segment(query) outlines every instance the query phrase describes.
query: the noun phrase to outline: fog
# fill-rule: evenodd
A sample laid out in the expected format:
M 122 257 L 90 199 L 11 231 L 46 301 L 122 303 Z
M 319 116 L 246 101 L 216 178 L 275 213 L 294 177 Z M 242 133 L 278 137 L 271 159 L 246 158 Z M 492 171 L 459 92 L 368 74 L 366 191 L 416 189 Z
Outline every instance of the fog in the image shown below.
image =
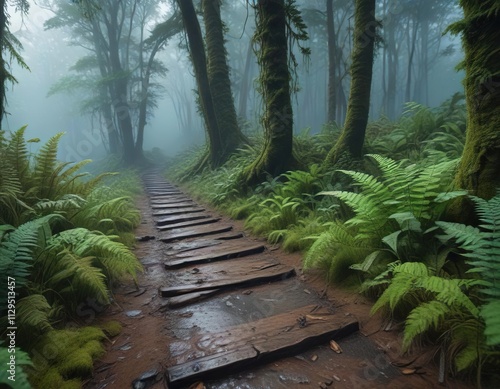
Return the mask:
M 82 114 L 80 105 L 88 97 L 79 90 L 49 95 L 49 91 L 64 77 L 72 73 L 70 69 L 80 58 L 88 54 L 87 50 L 74 44 L 75 40 L 68 28 L 45 30 L 44 23 L 55 14 L 32 1 L 30 13 L 22 18 L 14 9 L 9 9 L 11 30 L 24 46 L 21 54 L 31 71 L 25 70 L 12 62 L 12 71 L 19 83 L 15 85 L 8 85 L 6 115 L 2 123 L 3 130 L 13 131 L 28 124 L 27 138 L 41 138 L 42 143 L 58 132 L 67 132 L 61 141 L 60 159 L 72 161 L 87 158 L 101 158 L 109 152 L 101 136 L 104 130 L 101 122 L 94 115 Z M 169 70 L 163 77 L 155 77 L 154 82 L 159 84 L 158 99 L 145 127 L 143 150 L 159 148 L 169 156 L 191 147 L 205 143 L 205 131 L 196 103 L 196 85 L 184 35 L 180 32 L 155 57 Z M 328 60 L 324 21 L 325 1 L 298 1 L 309 29 L 311 55 L 307 62 L 296 52 L 299 67 L 297 71 L 299 91 L 293 98 L 295 133 L 309 127 L 312 133 L 320 131 L 326 121 L 328 72 Z M 249 51 L 250 39 L 254 30 L 253 10 L 244 1 L 226 2 L 222 9 L 222 17 L 227 26 L 226 41 L 236 110 L 247 133 L 260 132 L 261 99 L 257 90 L 258 66 L 253 52 Z M 458 91 L 463 91 L 463 74 L 454 70 L 462 58 L 459 38 L 448 35 L 435 42 L 447 25 L 460 17 L 454 2 L 449 1 L 449 13 L 443 23 L 432 21 L 428 39 L 435 43 L 427 45 L 433 52 L 424 55 L 417 50 L 415 57 L 422 58 L 433 56 L 425 75 L 426 83 L 425 97 L 419 92 L 418 79 L 413 81 L 410 93 L 419 103 L 436 106 Z M 384 40 L 377 49 L 372 88 L 371 121 L 387 114 L 383 109 L 385 80 L 389 73 L 385 68 Z M 339 42 L 343 42 L 342 59 L 345 67 L 349 66 L 352 2 L 337 0 L 336 21 Z M 394 119 L 404 110 L 404 90 L 407 77 L 405 48 L 403 40 L 398 47 L 400 64 L 398 69 Z M 165 1 L 161 14 L 152 19 L 146 30 L 150 31 L 153 24 L 165 20 L 171 10 Z M 348 70 L 344 69 L 341 84 L 346 97 L 349 92 Z M 404 26 L 411 21 L 410 17 L 396 13 L 391 16 Z M 411 67 L 415 77 L 424 77 L 420 71 L 422 64 L 416 61 Z M 382 25 L 388 17 L 381 14 Z M 342 124 L 342 112 L 337 120 Z M 417 40 L 417 46 L 423 47 Z

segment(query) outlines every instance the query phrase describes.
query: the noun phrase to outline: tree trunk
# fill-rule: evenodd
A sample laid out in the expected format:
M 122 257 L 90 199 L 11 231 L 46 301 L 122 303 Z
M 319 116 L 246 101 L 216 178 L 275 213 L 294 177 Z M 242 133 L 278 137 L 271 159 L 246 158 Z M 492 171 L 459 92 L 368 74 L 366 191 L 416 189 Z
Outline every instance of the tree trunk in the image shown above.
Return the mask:
M 500 186 L 500 138 L 499 134 L 500 122 L 500 52 L 497 45 L 500 40 L 500 14 L 492 10 L 498 7 L 495 0 L 476 2 L 462 0 L 461 5 L 464 11 L 464 18 L 462 28 L 462 42 L 465 54 L 465 85 L 468 120 L 465 146 L 460 164 L 455 179 L 455 187 L 469 190 L 471 194 L 484 198 L 492 198 Z M 470 207 L 464 208 L 462 204 L 456 204 L 455 215 L 462 215 L 462 219 L 472 214 Z
M 284 0 L 258 0 L 256 7 L 256 22 L 255 39 L 259 45 L 258 62 L 260 69 L 260 80 L 264 107 L 264 111 L 262 120 L 265 133 L 265 141 L 263 150 L 255 162 L 245 170 L 245 179 L 248 184 L 255 184 L 263 181 L 268 174 L 274 177 L 290 169 L 293 162 L 292 150 L 293 138 L 293 114 L 290 93 L 290 72 L 288 66 L 288 44 L 285 31 L 286 27 L 286 20 Z
M 247 119 L 247 105 L 248 97 L 250 90 L 249 86 L 250 84 L 250 73 L 252 66 L 253 53 L 252 46 L 252 41 L 250 38 L 248 45 L 246 57 L 245 64 L 244 72 L 242 76 L 239 94 L 239 101 L 238 114 L 240 118 Z
M 411 47 L 408 47 L 409 52 L 409 56 L 407 70 L 407 80 L 406 87 L 405 102 L 411 101 L 411 93 L 412 75 L 412 71 L 413 59 L 415 51 L 417 35 L 418 27 L 418 22 L 414 20 L 413 29 L 413 35 L 411 38 Z M 408 34 L 410 34 L 409 26 L 408 28 Z M 407 41 L 410 43 L 410 40 Z
M 336 41 L 334 25 L 333 6 L 333 0 L 326 0 L 327 26 L 328 55 L 328 99 L 327 122 L 335 122 L 337 118 L 336 111 L 337 113 L 337 105 L 336 98 L 338 86 L 337 87 L 335 58 L 336 48 Z
M 207 54 L 207 68 L 209 84 L 217 119 L 220 136 L 222 140 L 222 149 L 218 151 L 218 157 L 222 164 L 243 143 L 244 137 L 239 128 L 234 103 L 229 75 L 230 70 L 226 60 L 227 54 L 224 45 L 223 26 L 220 13 L 220 0 L 202 0 L 203 17 L 205 24 L 205 34 Z
M 193 0 L 177 0 L 182 16 L 184 26 L 188 39 L 190 54 L 194 69 L 200 101 L 209 141 L 209 146 L 210 166 L 215 167 L 219 166 L 224 162 L 221 158 L 223 147 L 223 142 L 221 137 L 208 77 L 207 71 L 205 50 L 200 27 L 192 1 Z
M 5 108 L 6 76 L 7 76 L 6 72 L 5 61 L 3 55 L 4 42 L 5 36 L 5 32 L 7 20 L 6 13 L 6 0 L 0 0 L 0 130 L 3 117 L 5 112 Z
M 370 102 L 370 97 L 374 51 L 374 41 L 378 24 L 375 19 L 375 0 L 356 0 L 355 7 L 354 45 L 352 57 L 351 74 L 351 86 L 345 123 L 343 132 L 335 145 L 326 157 L 325 164 L 328 166 L 333 166 L 337 164 L 341 158 L 349 160 L 361 158 L 369 112 Z

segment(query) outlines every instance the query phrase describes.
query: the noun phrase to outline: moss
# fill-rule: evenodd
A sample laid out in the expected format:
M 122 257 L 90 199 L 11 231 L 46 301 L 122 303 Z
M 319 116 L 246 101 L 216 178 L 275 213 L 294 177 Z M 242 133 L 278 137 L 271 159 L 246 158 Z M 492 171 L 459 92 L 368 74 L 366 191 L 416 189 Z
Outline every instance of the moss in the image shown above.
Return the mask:
M 95 360 L 101 357 L 105 354 L 105 350 L 101 342 L 100 342 L 96 340 L 94 340 L 87 342 L 81 349 L 85 351 L 93 358 L 91 359 Z
M 56 368 L 51 368 L 35 378 L 30 380 L 31 385 L 35 388 L 54 389 L 80 389 L 84 386 L 81 381 L 77 379 L 65 380 Z
M 121 324 L 117 321 L 111 320 L 112 321 L 108 321 L 100 326 L 100 327 L 108 337 L 114 337 L 121 333 L 122 329 L 122 328 Z
M 89 376 L 92 374 L 93 366 L 93 360 L 90 354 L 83 348 L 74 351 L 70 354 L 61 362 L 57 368 L 60 374 L 66 378 L 83 377 Z
M 34 383 L 38 383 L 33 387 L 48 388 L 65 388 L 68 384 L 67 388 L 82 387 L 78 380 L 70 381 L 64 381 L 63 378 L 76 378 L 85 377 L 91 375 L 93 368 L 93 360 L 101 357 L 104 353 L 104 349 L 101 343 L 107 337 L 102 329 L 90 326 L 76 329 L 72 329 L 52 330 L 42 336 L 33 349 L 33 361 L 34 367 L 30 374 L 30 380 Z M 43 371 L 47 372 L 40 374 Z

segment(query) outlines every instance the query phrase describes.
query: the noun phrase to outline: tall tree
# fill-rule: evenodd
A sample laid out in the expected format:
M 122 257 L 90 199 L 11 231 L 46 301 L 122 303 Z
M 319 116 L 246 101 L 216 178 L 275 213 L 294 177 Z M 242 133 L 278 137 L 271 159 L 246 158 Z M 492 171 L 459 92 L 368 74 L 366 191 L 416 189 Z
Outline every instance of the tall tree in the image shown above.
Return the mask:
M 343 131 L 337 142 L 326 157 L 325 164 L 332 166 L 337 164 L 341 158 L 349 160 L 358 159 L 362 156 L 362 152 L 370 105 L 371 87 L 374 53 L 374 47 L 377 31 L 378 23 L 375 18 L 375 0 L 356 0 L 355 9 L 354 42 L 351 70 L 351 84 L 346 119 Z
M 291 87 L 292 77 L 289 67 L 290 48 L 288 44 L 288 39 L 308 40 L 306 28 L 299 13 L 295 7 L 294 1 L 276 0 L 258 0 L 255 7 L 256 27 L 254 39 L 258 47 L 257 57 L 260 70 L 260 82 L 264 106 L 264 111 L 262 119 L 264 130 L 264 146 L 259 157 L 244 171 L 245 181 L 250 184 L 258 183 L 265 179 L 266 174 L 276 176 L 291 168 L 294 162 L 293 153 L 293 114 L 291 102 Z M 291 22 L 297 29 L 297 33 L 291 31 Z M 302 48 L 303 54 L 308 54 L 308 48 Z
M 216 113 L 208 76 L 206 55 L 200 26 L 192 0 L 177 0 L 181 12 L 185 30 L 187 35 L 191 59 L 194 68 L 201 108 L 205 122 L 209 144 L 209 151 L 208 158 L 212 167 L 220 166 L 223 162 L 219 153 L 224 149 Z M 200 161 L 201 167 L 205 161 Z
M 5 113 L 5 109 L 6 101 L 5 97 L 7 80 L 13 83 L 17 82 L 16 78 L 10 73 L 9 66 L 9 61 L 6 61 L 6 55 L 10 56 L 10 60 L 15 59 L 20 66 L 26 69 L 30 69 L 28 67 L 18 52 L 23 48 L 18 39 L 12 35 L 9 28 L 7 7 L 11 4 L 15 5 L 17 10 L 24 14 L 28 12 L 30 5 L 28 0 L 16 0 L 12 1 L 4 0 L 0 0 L 0 126 Z
M 205 36 L 207 55 L 207 69 L 210 88 L 214 104 L 223 149 L 218 151 L 221 160 L 226 161 L 229 156 L 239 147 L 244 140 L 244 137 L 240 130 L 237 119 L 232 91 L 231 92 L 230 70 L 227 61 L 227 53 L 224 45 L 223 24 L 221 18 L 220 4 L 222 0 L 202 0 L 203 17 L 205 26 Z
M 468 120 L 465 146 L 460 164 L 455 179 L 455 185 L 460 188 L 467 189 L 473 194 L 485 198 L 491 198 L 500 187 L 500 55 L 498 44 L 500 40 L 500 3 L 496 0 L 485 0 L 480 2 L 469 0 L 461 0 L 460 4 L 464 12 L 464 19 L 451 27 L 452 31 L 462 34 L 462 43 L 465 54 L 463 65 L 466 73 L 465 80 L 466 101 L 468 114 Z M 458 215 L 462 210 L 457 210 Z
M 146 44 L 145 32 L 157 14 L 159 0 L 134 0 L 126 1 L 104 0 L 97 4 L 90 0 L 77 2 L 80 6 L 47 0 L 45 5 L 57 15 L 45 23 L 46 29 L 68 27 L 72 30 L 74 42 L 88 50 L 90 54 L 72 68 L 76 70 L 84 70 L 83 75 L 88 76 L 89 65 L 93 66 L 92 72 L 95 83 L 79 83 L 92 89 L 96 106 L 104 120 L 104 124 L 111 151 L 116 151 L 120 145 L 123 160 L 127 165 L 143 161 L 142 146 L 147 116 L 154 104 L 151 79 L 152 74 L 163 75 L 167 72 L 160 62 L 155 60 L 155 56 L 169 37 L 177 31 L 175 14 L 168 22 L 170 34 L 157 34 L 155 41 L 150 38 Z
M 336 122 L 337 100 L 337 82 L 335 61 L 336 57 L 336 44 L 334 20 L 333 9 L 333 0 L 326 0 L 327 35 L 328 49 L 328 96 L 327 119 L 328 122 Z

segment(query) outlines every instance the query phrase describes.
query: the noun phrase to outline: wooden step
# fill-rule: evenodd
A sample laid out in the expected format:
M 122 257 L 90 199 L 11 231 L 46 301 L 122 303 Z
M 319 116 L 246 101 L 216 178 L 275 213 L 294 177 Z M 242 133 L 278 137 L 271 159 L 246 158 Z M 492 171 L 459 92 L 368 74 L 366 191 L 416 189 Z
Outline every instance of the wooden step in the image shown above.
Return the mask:
M 175 279 L 176 285 L 160 288 L 161 295 L 164 297 L 170 297 L 209 289 L 238 287 L 285 279 L 295 275 L 295 271 L 293 267 L 281 264 L 274 260 L 267 257 L 246 257 L 248 258 L 234 259 L 228 261 L 211 263 L 188 268 L 184 272 L 178 271 L 175 275 Z
M 158 240 L 162 241 L 167 243 L 179 240 L 192 238 L 220 233 L 225 232 L 232 230 L 232 226 L 228 225 L 218 225 L 214 226 L 210 225 L 202 225 L 193 227 L 179 228 L 168 231 L 168 234 L 164 236 L 158 238 Z
M 229 241 L 216 247 L 210 247 L 200 250 L 195 253 L 191 252 L 177 255 L 175 258 L 165 261 L 164 264 L 166 268 L 174 268 L 197 264 L 242 257 L 263 252 L 265 248 L 264 244 L 259 243 L 235 241 Z
M 243 234 L 240 232 L 232 232 L 228 233 L 223 233 L 218 235 L 210 236 L 210 238 L 196 238 L 192 240 L 186 240 L 176 243 L 172 243 L 169 247 L 165 254 L 172 256 L 182 253 L 189 252 L 203 248 L 208 247 L 216 246 L 221 244 L 226 241 L 238 239 L 243 237 Z
M 169 216 L 174 215 L 191 213 L 204 212 L 205 210 L 204 208 L 196 207 L 191 206 L 193 207 L 181 208 L 175 208 L 160 210 L 152 213 L 152 216 L 156 217 Z
M 172 224 L 170 224 L 162 226 L 158 226 L 157 229 L 161 231 L 166 231 L 179 228 L 186 227 L 203 225 L 215 223 L 221 220 L 221 218 L 201 218 L 203 219 L 198 219 Z
M 210 218 L 211 216 L 210 214 L 206 213 L 196 213 L 192 214 L 183 214 L 175 215 L 164 217 L 161 218 L 156 220 L 155 223 L 158 226 L 162 226 L 166 225 L 179 223 L 181 222 L 195 220 L 199 219 Z
M 197 207 L 197 205 L 192 202 L 180 201 L 182 202 L 173 202 L 165 203 L 157 204 L 159 203 L 153 204 L 152 203 L 151 208 L 155 210 L 162 209 L 169 210 L 167 209 L 184 208 L 190 208 Z
M 177 388 L 200 380 L 204 380 L 235 372 L 244 368 L 251 367 L 277 359 L 302 353 L 312 347 L 347 336 L 359 329 L 359 325 L 357 321 L 347 317 L 342 313 L 334 314 L 328 308 L 315 305 L 309 305 L 285 313 L 230 327 L 218 333 L 199 333 L 185 342 L 184 352 L 180 354 L 176 353 L 174 363 L 168 367 L 166 373 L 170 388 Z M 177 349 L 181 348 L 176 344 Z

